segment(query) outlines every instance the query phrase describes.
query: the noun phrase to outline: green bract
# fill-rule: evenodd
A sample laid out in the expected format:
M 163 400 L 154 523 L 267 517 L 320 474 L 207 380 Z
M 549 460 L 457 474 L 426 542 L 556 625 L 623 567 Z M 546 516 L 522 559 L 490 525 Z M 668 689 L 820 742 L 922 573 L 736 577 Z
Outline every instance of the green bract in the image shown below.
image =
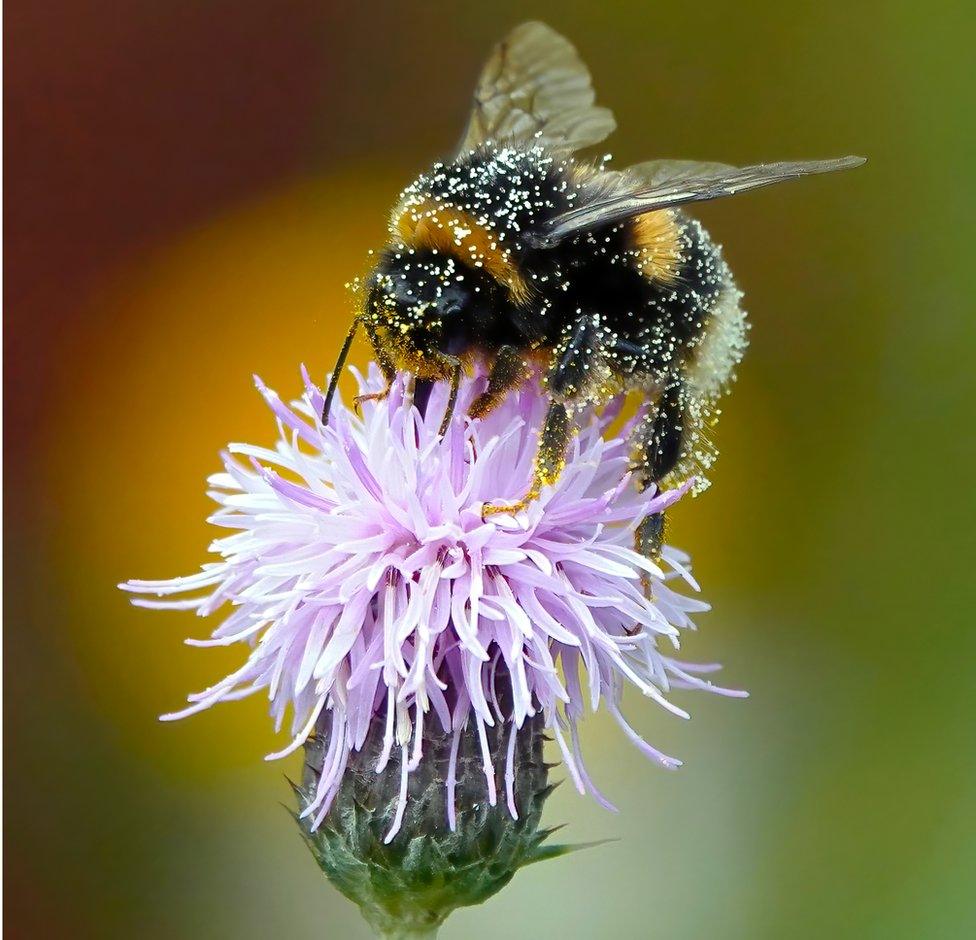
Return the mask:
M 432 723 L 424 736 L 424 760 L 407 776 L 407 800 L 400 829 L 388 844 L 384 840 L 393 827 L 400 795 L 402 758 L 410 752 L 395 747 L 389 763 L 379 774 L 375 769 L 383 744 L 383 725 L 375 720 L 362 750 L 352 754 L 334 803 L 318 828 L 313 831 L 309 817 L 298 821 L 319 866 L 338 890 L 359 905 L 365 918 L 383 937 L 431 936 L 453 909 L 481 903 L 502 888 L 522 866 L 569 852 L 570 846 L 543 844 L 554 829 L 540 829 L 543 804 L 555 785 L 548 783 L 548 768 L 543 759 L 543 720 L 537 716 L 526 720 L 516 739 L 512 763 L 514 774 L 512 793 L 519 818 L 513 818 L 507 805 L 505 773 L 508 739 L 500 722 L 486 732 L 496 776 L 496 803 L 489 803 L 482 750 L 472 725 L 459 734 L 455 797 L 456 827 L 449 828 L 446 783 L 453 736 Z M 327 733 L 319 733 L 307 743 L 303 785 L 295 788 L 302 809 L 311 804 L 328 744 Z

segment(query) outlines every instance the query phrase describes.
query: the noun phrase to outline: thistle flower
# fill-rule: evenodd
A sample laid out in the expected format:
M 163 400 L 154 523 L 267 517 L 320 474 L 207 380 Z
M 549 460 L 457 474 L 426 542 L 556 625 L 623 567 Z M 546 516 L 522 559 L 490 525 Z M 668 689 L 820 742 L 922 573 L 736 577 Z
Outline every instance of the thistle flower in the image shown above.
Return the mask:
M 413 404 L 408 386 L 398 380 L 386 400 L 363 402 L 361 418 L 337 399 L 327 427 L 319 421 L 324 395 L 305 375 L 305 395 L 290 406 L 256 380 L 279 425 L 276 449 L 233 443 L 223 457 L 225 470 L 210 477 L 214 525 L 233 531 L 210 546 L 221 557 L 190 577 L 121 584 L 143 608 L 193 609 L 203 617 L 229 603 L 231 612 L 201 646 L 249 645 L 243 665 L 164 720 L 186 717 L 218 703 L 266 691 L 278 729 L 290 715 L 291 742 L 268 759 L 283 757 L 307 743 L 308 772 L 299 791 L 303 824 L 319 860 L 339 887 L 367 909 L 363 894 L 377 889 L 356 884 L 366 851 L 376 854 L 384 871 L 410 857 L 412 839 L 440 832 L 436 857 L 467 865 L 472 831 L 495 833 L 490 855 L 514 832 L 509 862 L 462 897 L 422 901 L 435 923 L 454 906 L 487 896 L 519 866 L 545 854 L 537 827 L 548 785 L 541 753 L 543 732 L 552 737 L 575 787 L 612 810 L 584 765 L 577 724 L 588 709 L 605 708 L 642 752 L 666 769 L 681 764 L 642 739 L 621 714 L 621 696 L 628 683 L 673 715 L 688 716 L 666 696 L 672 689 L 694 688 L 737 696 L 702 677 L 718 667 L 689 664 L 672 656 L 704 602 L 673 590 L 676 581 L 698 590 L 685 553 L 665 546 L 658 564 L 633 551 L 633 528 L 646 515 L 664 510 L 682 496 L 690 484 L 665 492 L 638 491 L 628 472 L 627 430 L 608 435 L 622 402 L 585 417 L 559 481 L 519 515 L 482 516 L 483 504 L 518 499 L 527 487 L 546 399 L 532 382 L 481 421 L 464 418 L 466 407 L 484 386 L 483 377 L 462 383 L 457 417 L 442 440 L 437 435 L 447 391 L 435 386 L 424 414 Z M 358 382 L 363 395 L 383 387 L 376 367 Z

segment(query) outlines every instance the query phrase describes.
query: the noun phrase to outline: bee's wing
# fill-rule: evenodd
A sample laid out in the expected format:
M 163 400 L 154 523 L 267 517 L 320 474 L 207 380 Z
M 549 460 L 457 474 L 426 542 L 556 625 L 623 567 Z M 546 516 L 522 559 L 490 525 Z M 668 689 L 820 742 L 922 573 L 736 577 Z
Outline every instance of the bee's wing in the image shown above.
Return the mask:
M 739 172 L 739 168 L 723 163 L 686 160 L 660 159 L 644 162 L 630 167 L 622 172 L 636 183 L 642 184 L 641 188 L 645 189 L 665 184 L 698 179 L 708 176 L 715 176 Z
M 579 232 L 614 223 L 652 211 L 699 201 L 717 199 L 804 176 L 830 172 L 858 166 L 866 162 L 863 157 L 850 156 L 832 160 L 771 163 L 738 168 L 722 164 L 663 160 L 638 165 L 621 174 L 618 179 L 625 182 L 617 192 L 562 214 L 551 221 L 546 231 L 532 240 L 543 246 L 552 245 Z
M 458 151 L 464 153 L 487 141 L 522 143 L 538 142 L 556 151 L 571 152 L 600 142 L 614 130 L 616 123 L 611 111 L 594 105 L 595 97 L 589 71 L 570 42 L 541 22 L 527 22 L 517 27 L 496 46 L 484 67 L 475 90 L 472 114 Z

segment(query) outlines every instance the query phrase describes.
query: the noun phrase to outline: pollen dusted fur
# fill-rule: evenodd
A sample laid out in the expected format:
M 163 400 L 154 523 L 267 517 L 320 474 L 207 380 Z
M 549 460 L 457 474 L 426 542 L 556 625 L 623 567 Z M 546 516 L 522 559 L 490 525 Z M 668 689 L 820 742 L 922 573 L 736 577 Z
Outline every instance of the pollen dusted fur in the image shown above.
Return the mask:
M 551 449 L 540 454 L 538 485 L 551 484 L 561 468 L 562 456 L 572 431 L 572 415 L 584 406 L 601 405 L 622 390 L 639 390 L 647 400 L 664 402 L 668 412 L 646 424 L 643 438 L 635 441 L 635 457 L 645 483 L 702 469 L 712 458 L 701 431 L 744 348 L 744 320 L 729 270 L 703 228 L 676 210 L 661 210 L 573 236 L 550 248 L 536 243 L 554 219 L 577 206 L 603 198 L 623 185 L 624 176 L 553 153 L 538 145 L 521 149 L 485 144 L 449 164 L 436 164 L 403 192 L 390 222 L 391 240 L 366 287 L 362 316 L 366 330 L 394 372 L 408 369 L 425 378 L 448 379 L 455 362 L 496 364 L 513 354 L 542 367 L 557 410 L 542 437 Z M 709 349 L 708 381 L 690 382 L 703 349 Z M 710 341 L 710 331 L 720 328 L 726 338 L 720 345 Z M 524 373 L 508 367 L 514 385 Z

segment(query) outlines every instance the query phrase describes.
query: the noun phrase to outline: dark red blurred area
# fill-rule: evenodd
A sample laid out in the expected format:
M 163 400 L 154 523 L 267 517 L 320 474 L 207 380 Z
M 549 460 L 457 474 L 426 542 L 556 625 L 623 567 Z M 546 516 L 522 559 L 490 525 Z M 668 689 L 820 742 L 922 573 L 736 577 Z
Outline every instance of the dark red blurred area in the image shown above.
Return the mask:
M 85 4 L 58 2 L 6 4 L 5 80 L 7 282 L 6 289 L 8 382 L 41 387 L 44 365 L 53 353 L 48 343 L 78 315 L 98 273 L 131 253 L 194 221 L 220 205 L 289 172 L 308 151 L 310 116 L 328 84 L 328 59 L 321 54 L 322 5 L 314 2 Z M 34 398 L 21 385 L 20 400 Z M 37 342 L 50 329 L 54 336 Z
M 6 411 L 8 439 L 16 444 L 34 422 L 12 406 L 24 400 L 43 407 L 43 370 L 58 361 L 92 291 L 121 262 L 231 203 L 311 165 L 324 165 L 385 148 L 413 124 L 411 108 L 398 107 L 392 79 L 409 67 L 415 97 L 418 81 L 428 94 L 443 95 L 433 80 L 441 69 L 465 60 L 465 44 L 433 58 L 424 44 L 436 45 L 443 30 L 411 44 L 401 40 L 406 29 L 428 35 L 426 23 L 436 12 L 383 3 L 341 9 L 314 0 L 102 3 L 81 4 L 73 0 L 40 3 L 19 0 L 6 4 L 5 81 L 7 282 L 7 382 L 21 391 Z M 383 91 L 386 103 L 382 117 L 362 114 L 363 101 Z M 450 113 L 430 119 L 432 135 L 460 120 Z M 356 74 L 356 90 L 335 76 Z M 460 112 L 465 92 L 453 94 Z

